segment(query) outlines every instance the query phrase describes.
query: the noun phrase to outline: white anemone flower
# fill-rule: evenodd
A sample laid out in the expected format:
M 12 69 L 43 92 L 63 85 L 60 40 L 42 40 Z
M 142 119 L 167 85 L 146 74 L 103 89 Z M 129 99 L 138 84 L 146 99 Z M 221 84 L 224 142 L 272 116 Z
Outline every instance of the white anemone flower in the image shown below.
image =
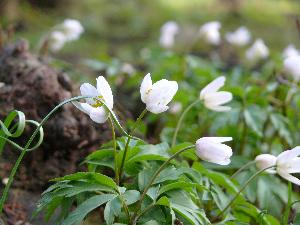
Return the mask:
M 296 55 L 298 56 L 293 56 L 289 57 L 284 60 L 284 70 L 293 77 L 296 82 L 300 80 L 300 55 Z
M 175 37 L 177 33 L 178 35 L 179 29 L 179 27 L 177 23 L 173 21 L 167 21 L 161 28 L 161 32 L 159 42 L 162 47 L 167 48 L 172 48 L 175 42 Z
M 230 92 L 222 91 L 218 91 L 220 88 L 224 86 L 226 78 L 223 76 L 217 78 L 201 90 L 200 95 L 200 100 L 202 100 L 207 108 L 216 111 L 228 111 L 232 108 L 228 106 L 224 106 L 222 105 L 232 100 L 232 95 Z
M 63 33 L 59 31 L 54 31 L 50 34 L 49 39 L 49 47 L 51 51 L 56 52 L 60 50 L 64 45 L 66 41 L 66 37 L 65 37 L 64 33 Z
M 296 173 L 300 173 L 300 157 L 298 157 L 300 154 L 300 146 L 298 146 L 294 148 L 283 152 L 277 156 L 276 165 L 276 169 L 278 174 L 283 178 L 295 184 L 300 185 L 300 179 L 290 174 Z
M 256 61 L 258 60 L 267 58 L 269 55 L 269 51 L 268 47 L 267 47 L 262 39 L 257 39 L 251 47 L 247 50 L 246 54 L 246 58 L 251 61 Z
M 291 44 L 289 45 L 284 49 L 283 53 L 283 57 L 284 59 L 289 57 L 298 56 L 300 55 L 300 53 L 298 49 L 296 49 L 294 45 Z
M 222 143 L 224 142 L 231 141 L 233 137 L 201 137 L 203 138 L 198 139 L 196 143 L 196 153 L 198 157 L 205 161 L 206 161 L 221 165 L 227 165 L 231 163 L 230 157 L 233 155 L 231 147 L 230 147 Z
M 178 89 L 178 85 L 176 81 L 169 81 L 165 79 L 160 80 L 153 84 L 152 83 L 151 76 L 149 72 L 144 78 L 141 85 L 140 89 L 141 99 L 146 105 L 147 110 L 153 113 L 158 114 L 167 111 L 169 107 L 167 106 L 173 98 L 176 93 Z
M 262 155 L 258 155 L 255 159 L 256 167 L 260 170 L 262 170 L 272 166 L 275 166 L 276 164 L 277 157 L 273 155 L 269 154 L 260 154 Z M 270 168 L 266 170 L 266 172 L 272 174 L 276 174 L 276 172 L 275 168 Z
M 210 44 L 215 45 L 216 45 L 220 44 L 221 40 L 221 38 L 220 31 L 219 31 L 221 27 L 221 23 L 217 21 L 211 21 L 213 22 L 204 23 L 206 24 L 202 25 L 199 31 L 199 36 L 204 39 L 204 40 Z
M 228 42 L 229 43 L 236 46 L 243 46 L 247 45 L 250 41 L 251 39 L 251 35 L 249 31 L 246 27 L 241 27 L 236 30 L 237 31 L 232 32 L 228 32 L 225 37 Z
M 80 22 L 78 20 L 72 19 L 66 19 L 61 25 L 62 32 L 64 33 L 67 40 L 70 41 L 77 40 L 84 31 L 84 29 Z
M 80 88 L 81 94 L 83 96 L 90 96 L 93 98 L 88 98 L 85 103 L 75 102 L 74 103 L 75 106 L 79 109 L 85 113 L 89 115 L 92 120 L 97 123 L 104 123 L 107 119 L 109 114 L 103 105 L 101 101 L 96 99 L 101 99 L 107 106 L 109 109 L 113 109 L 113 96 L 112 91 L 108 83 L 104 77 L 103 76 L 99 76 L 96 80 L 97 81 L 97 85 L 95 88 L 92 84 L 86 83 L 82 84 Z

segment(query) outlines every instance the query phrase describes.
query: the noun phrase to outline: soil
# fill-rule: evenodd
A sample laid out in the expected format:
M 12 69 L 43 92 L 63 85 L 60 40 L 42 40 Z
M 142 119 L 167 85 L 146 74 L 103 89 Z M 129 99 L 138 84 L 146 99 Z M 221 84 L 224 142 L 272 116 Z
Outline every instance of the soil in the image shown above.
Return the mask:
M 110 136 L 110 132 L 106 125 L 98 125 L 92 122 L 87 116 L 76 109 L 71 103 L 61 108 L 44 126 L 45 138 L 43 143 L 38 150 L 28 153 L 25 157 L 15 179 L 9 200 L 5 206 L 6 224 L 25 224 L 30 219 L 32 209 L 41 192 L 48 186 L 49 179 L 65 175 L 85 168 L 78 168 L 79 164 L 89 152 L 98 148 L 103 141 L 107 140 Z M 11 110 L 16 109 L 25 113 L 27 119 L 41 121 L 44 116 L 59 103 L 68 98 L 78 95 L 75 90 L 74 85 L 67 74 L 56 70 L 50 67 L 44 59 L 38 58 L 35 54 L 30 53 L 28 43 L 24 39 L 0 49 L 0 82 L 4 83 L 0 89 L 0 118 L 2 121 Z M 7 146 L 0 160 L 0 175 L 1 179 L 7 177 L 19 153 L 16 149 Z M 24 145 L 33 130 L 29 126 L 24 134 L 18 142 Z M 44 225 L 40 220 L 31 224 Z M 17 192 L 19 197 L 15 197 Z

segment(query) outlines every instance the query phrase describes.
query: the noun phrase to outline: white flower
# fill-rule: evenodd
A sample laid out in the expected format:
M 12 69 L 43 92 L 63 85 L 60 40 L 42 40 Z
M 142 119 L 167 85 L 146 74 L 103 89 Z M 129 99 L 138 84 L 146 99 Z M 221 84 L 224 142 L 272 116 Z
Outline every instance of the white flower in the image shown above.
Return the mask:
M 228 42 L 233 45 L 239 46 L 243 46 L 249 43 L 251 39 L 251 35 L 249 31 L 246 27 L 241 27 L 236 30 L 237 31 L 227 33 L 225 37 Z
M 275 166 L 276 164 L 277 157 L 270 154 L 260 154 L 262 155 L 258 155 L 255 159 L 256 167 L 260 170 L 262 170 L 272 166 Z M 276 172 L 275 168 L 269 168 L 271 169 L 267 169 L 266 172 L 271 174 L 275 174 Z
M 295 81 L 299 81 L 300 79 L 300 55 L 296 55 L 298 56 L 293 56 L 289 57 L 284 60 L 284 70 L 288 73 L 293 77 Z
M 171 103 L 169 108 L 169 112 L 172 114 L 176 114 L 180 112 L 182 109 L 182 104 L 179 102 L 173 102 L 175 103 Z
M 202 100 L 207 108 L 216 111 L 228 111 L 232 108 L 228 106 L 223 106 L 222 105 L 232 100 L 232 95 L 230 92 L 222 91 L 218 91 L 220 88 L 224 86 L 226 78 L 223 76 L 217 78 L 206 86 L 206 87 L 201 90 L 200 95 L 200 100 Z
M 1 82 L 0 83 L 0 89 L 5 86 L 5 83 Z
M 86 83 L 82 84 L 80 88 L 81 94 L 83 96 L 90 96 L 95 98 L 93 98 L 86 99 L 86 103 L 84 103 L 74 102 L 74 105 L 79 109 L 90 116 L 91 119 L 95 122 L 100 123 L 104 123 L 107 119 L 109 114 L 104 107 L 101 102 L 102 101 L 97 100 L 96 98 L 99 98 L 103 100 L 108 107 L 108 108 L 112 109 L 113 107 L 113 97 L 111 89 L 108 83 L 104 77 L 103 76 L 99 76 L 96 80 L 97 80 L 97 88 L 88 83 Z
M 66 37 L 65 37 L 64 33 L 63 33 L 59 31 L 54 31 L 50 34 L 49 41 L 49 46 L 50 50 L 53 50 L 51 51 L 56 52 L 60 50 L 64 45 L 66 41 Z
M 120 70 L 122 70 L 120 71 L 126 74 L 131 75 L 135 73 L 135 69 L 131 64 L 127 63 L 123 63 Z
M 165 111 L 169 108 L 167 105 L 172 99 L 176 93 L 178 89 L 178 85 L 176 81 L 169 81 L 165 79 L 160 80 L 153 84 L 152 83 L 151 76 L 149 72 L 144 78 L 141 85 L 140 89 L 141 99 L 146 105 L 147 110 L 151 112 L 156 114 L 161 113 Z
M 62 32 L 64 33 L 67 40 L 70 41 L 77 40 L 84 31 L 84 29 L 80 22 L 78 20 L 72 19 L 66 19 L 61 25 Z
M 212 21 L 214 22 L 209 22 L 205 24 L 200 28 L 199 32 L 199 36 L 204 39 L 204 40 L 210 44 L 215 45 L 216 45 L 220 44 L 221 40 L 220 32 L 219 31 L 221 27 L 221 23 L 217 21 Z
M 300 157 L 298 157 L 300 154 L 300 146 L 298 146 L 290 150 L 288 150 L 283 152 L 277 156 L 276 167 L 277 173 L 283 178 L 295 184 L 300 185 L 300 180 L 294 176 L 290 175 L 293 173 L 300 173 Z
M 2 184 L 7 185 L 9 180 L 9 178 L 3 178 L 2 180 Z
M 230 157 L 233 155 L 231 147 L 228 146 L 224 144 L 221 144 L 224 142 L 231 141 L 233 137 L 203 137 L 199 139 L 198 139 L 196 143 L 196 152 L 197 156 L 203 160 L 221 165 L 228 165 L 230 162 Z
M 175 42 L 175 37 L 176 35 L 179 31 L 179 27 L 176 22 L 172 21 L 168 21 L 170 22 L 166 22 L 161 28 L 161 32 L 159 42 L 161 46 L 165 48 L 169 48 L 173 47 L 173 46 Z
M 246 54 L 246 58 L 251 61 L 255 61 L 260 59 L 264 59 L 268 57 L 269 55 L 269 51 L 268 47 L 267 47 L 262 39 L 257 39 L 251 47 L 247 50 Z
M 299 54 L 299 50 L 294 47 L 295 46 L 291 44 L 289 45 L 284 49 L 283 54 L 283 58 L 286 58 L 294 56 L 299 56 L 300 52 Z

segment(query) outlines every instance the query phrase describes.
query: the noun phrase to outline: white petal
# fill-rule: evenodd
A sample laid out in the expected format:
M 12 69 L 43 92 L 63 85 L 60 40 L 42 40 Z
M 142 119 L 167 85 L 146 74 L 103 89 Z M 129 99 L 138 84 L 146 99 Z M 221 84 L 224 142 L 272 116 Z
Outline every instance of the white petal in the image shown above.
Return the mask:
M 114 108 L 113 107 L 113 96 L 112 91 L 109 84 L 103 76 L 99 76 L 97 79 L 97 87 L 98 93 L 102 96 L 103 96 L 105 102 L 110 109 Z
M 82 96 L 89 96 L 94 97 L 98 96 L 98 92 L 96 88 L 92 85 L 88 83 L 85 83 L 80 86 L 80 91 Z M 94 104 L 94 100 L 91 98 L 87 98 L 86 101 L 90 104 Z
M 166 106 L 172 99 L 176 93 L 178 89 L 178 85 L 176 81 L 170 81 L 163 79 L 153 84 L 152 89 L 147 99 L 147 104 L 159 103 L 159 105 L 163 105 Z
M 213 142 L 217 143 L 221 143 L 231 141 L 234 139 L 231 137 L 203 137 L 200 139 L 202 139 Z
M 286 162 L 293 158 L 294 158 L 300 155 L 300 146 L 298 146 L 290 150 L 285 151 L 281 153 L 277 156 L 277 164 L 281 164 Z
M 147 93 L 151 91 L 152 86 L 152 82 L 150 73 L 148 73 L 144 78 L 141 84 L 140 91 L 141 96 L 141 100 L 145 103 L 146 103 L 147 95 Z
M 231 109 L 231 107 L 227 106 L 217 106 L 205 105 L 207 108 L 213 110 L 213 111 L 222 112 L 230 111 Z
M 90 110 L 90 117 L 94 122 L 99 123 L 103 123 L 107 120 L 108 116 L 108 114 L 105 110 L 104 107 L 96 107 L 98 108 L 93 108 L 91 112 Z
M 232 93 L 223 91 L 218 92 L 210 93 L 209 93 L 205 95 L 204 99 L 205 103 L 206 104 L 212 106 L 218 106 L 226 103 L 232 100 Z
M 283 178 L 297 185 L 300 185 L 300 180 L 296 177 L 295 177 L 290 174 L 280 170 L 277 170 L 278 174 Z
M 166 111 L 170 108 L 169 107 L 164 105 L 159 105 L 155 104 L 157 105 L 153 104 L 155 105 L 147 105 L 146 109 L 150 112 L 155 113 L 153 114 L 158 114 Z
M 81 103 L 77 101 L 72 102 L 72 104 L 78 109 L 85 113 L 89 114 L 89 113 L 92 109 L 92 108 L 89 104 L 85 103 Z
M 205 87 L 204 87 L 200 93 L 200 99 L 203 99 L 205 95 L 209 93 L 213 93 L 217 91 L 223 86 L 224 86 L 226 78 L 223 76 L 221 76 L 217 78 L 210 83 Z
M 300 173 L 300 158 L 298 157 L 295 158 L 291 160 L 290 160 L 289 164 L 291 167 L 288 172 L 291 173 Z

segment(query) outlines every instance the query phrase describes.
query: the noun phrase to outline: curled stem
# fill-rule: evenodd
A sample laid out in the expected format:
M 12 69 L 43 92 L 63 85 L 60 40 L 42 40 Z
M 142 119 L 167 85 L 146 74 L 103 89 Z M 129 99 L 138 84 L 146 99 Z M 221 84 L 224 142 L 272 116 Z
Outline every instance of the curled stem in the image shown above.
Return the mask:
M 132 138 L 131 135 L 135 130 L 138 126 L 140 122 L 143 118 L 147 112 L 147 109 L 144 109 L 137 119 L 128 135 L 128 136 L 125 146 L 124 152 L 121 163 L 120 167 L 120 171 L 119 176 L 121 180 L 123 172 L 124 168 L 125 162 L 128 150 L 131 138 Z
M 172 160 L 180 154 L 186 151 L 195 147 L 195 145 L 193 145 L 184 148 L 178 151 L 174 154 L 160 166 L 150 180 L 150 181 L 146 187 L 145 188 L 138 203 L 137 210 L 133 216 L 133 218 L 137 217 L 137 214 L 147 193 L 147 192 L 149 189 L 153 184 L 155 180 L 162 171 L 170 162 Z M 136 219 L 132 220 L 135 221 L 136 221 Z
M 11 171 L 8 182 L 5 187 L 2 195 L 0 201 L 0 214 L 2 214 L 3 209 L 5 201 L 6 201 L 9 190 L 13 181 L 15 175 L 22 160 L 29 148 L 34 139 L 39 132 L 42 127 L 49 118 L 60 108 L 64 105 L 70 102 L 80 100 L 80 99 L 91 98 L 88 96 L 79 96 L 69 99 L 66 100 L 62 102 L 49 112 L 38 125 L 28 141 L 25 146 L 22 150 L 21 153 L 18 158 Z
M 170 146 L 174 147 L 176 143 L 176 139 L 179 131 L 181 127 L 181 125 L 185 116 L 189 110 L 193 107 L 199 102 L 200 102 L 200 99 L 197 99 L 197 100 L 190 104 L 183 112 L 180 117 L 176 126 L 174 134 L 172 140 L 172 145 Z
M 271 168 L 273 168 L 276 166 L 271 166 L 269 167 L 268 167 L 258 171 L 249 178 L 245 183 L 239 190 L 236 194 L 232 199 L 221 212 L 217 215 L 216 219 L 217 219 L 224 214 L 227 210 L 234 202 L 239 196 L 242 191 L 256 178 L 260 175 L 267 170 Z
M 109 122 L 111 127 L 112 133 L 113 144 L 114 152 L 114 156 L 115 172 L 115 179 L 117 184 L 119 184 L 119 176 L 118 167 L 117 152 L 116 135 L 115 133 L 114 124 L 112 119 L 110 115 L 109 118 Z

